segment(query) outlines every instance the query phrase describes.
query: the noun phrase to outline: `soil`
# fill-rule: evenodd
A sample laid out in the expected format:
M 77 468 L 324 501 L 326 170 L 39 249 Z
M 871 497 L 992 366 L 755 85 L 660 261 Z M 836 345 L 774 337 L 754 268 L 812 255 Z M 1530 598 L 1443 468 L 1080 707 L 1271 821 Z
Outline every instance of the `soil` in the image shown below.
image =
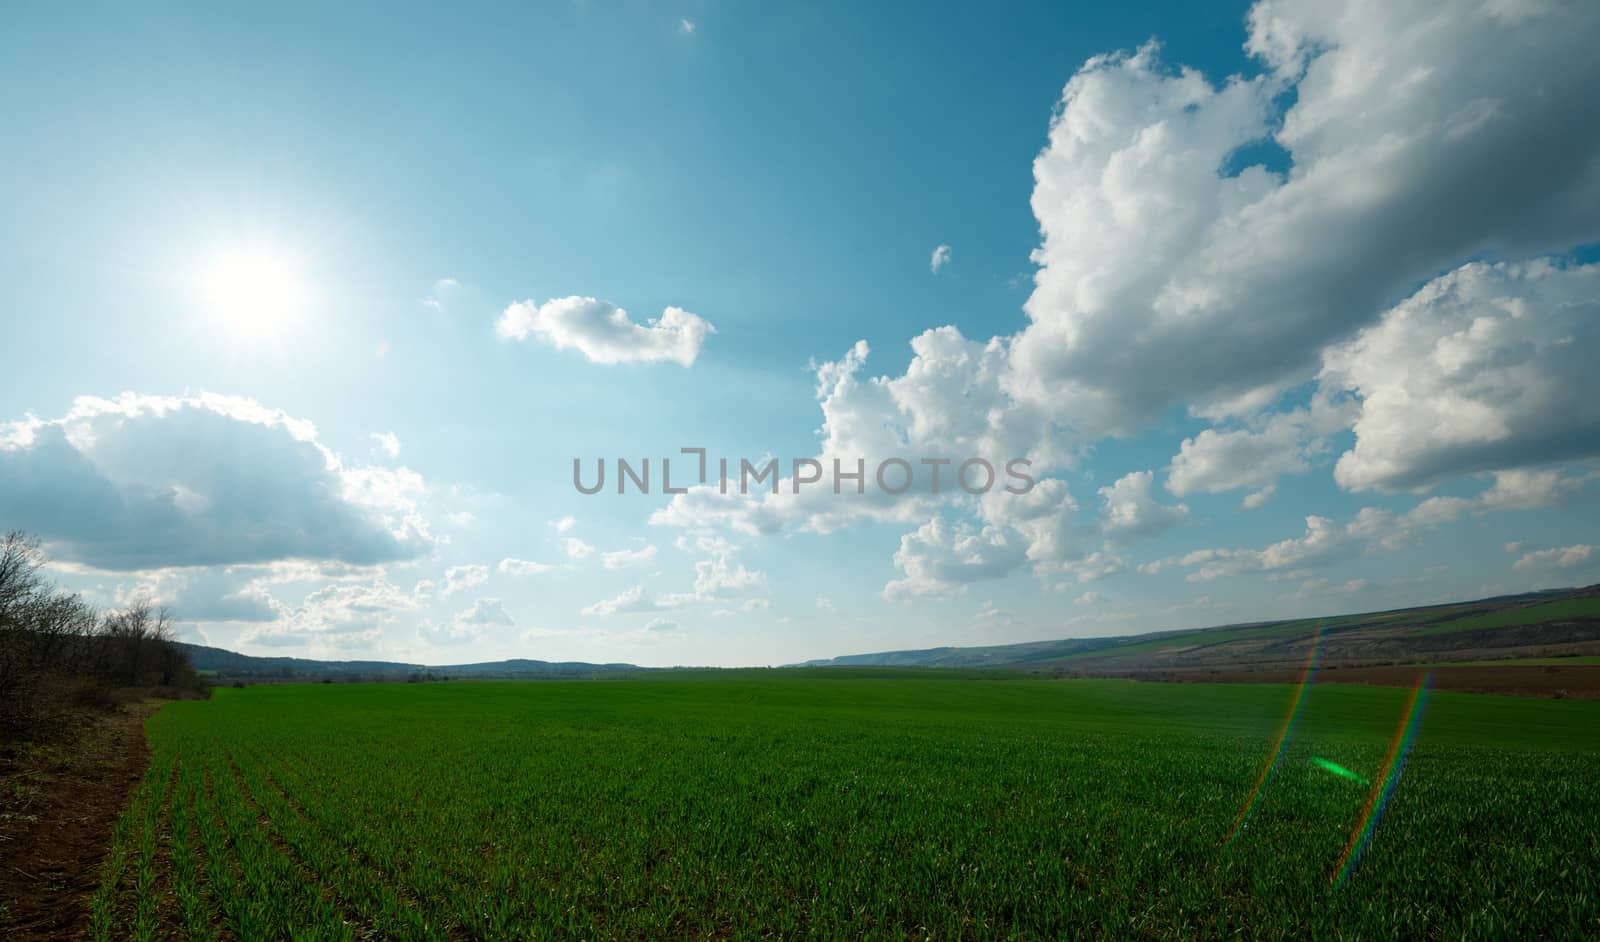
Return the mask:
M 1322 667 L 1316 677 L 1316 684 L 1337 683 L 1412 687 L 1424 671 L 1432 673 L 1432 689 L 1453 691 L 1567 699 L 1600 699 L 1600 665 L 1581 665 L 1432 666 L 1418 665 L 1351 666 Z M 1258 669 L 1227 668 L 1129 672 L 1122 675 L 1137 679 L 1219 683 L 1297 683 L 1302 675 L 1299 669 L 1283 667 Z
M 136 703 L 110 714 L 86 715 L 67 741 L 29 750 L 19 758 L 0 765 L 0 938 L 12 942 L 83 938 L 89 921 L 88 899 L 97 886 L 101 864 L 108 849 L 112 827 L 150 761 L 143 728 L 144 720 L 159 707 L 157 703 Z

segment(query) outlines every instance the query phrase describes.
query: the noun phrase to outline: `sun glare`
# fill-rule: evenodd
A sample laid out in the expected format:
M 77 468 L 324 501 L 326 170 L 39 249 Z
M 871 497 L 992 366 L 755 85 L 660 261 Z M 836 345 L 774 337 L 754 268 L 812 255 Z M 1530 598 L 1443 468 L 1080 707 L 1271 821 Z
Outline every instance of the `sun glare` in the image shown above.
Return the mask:
M 280 254 L 260 247 L 230 251 L 215 257 L 201 275 L 200 294 L 207 315 L 234 336 L 242 339 L 256 340 L 279 336 L 303 316 L 307 300 L 305 287 L 295 266 Z

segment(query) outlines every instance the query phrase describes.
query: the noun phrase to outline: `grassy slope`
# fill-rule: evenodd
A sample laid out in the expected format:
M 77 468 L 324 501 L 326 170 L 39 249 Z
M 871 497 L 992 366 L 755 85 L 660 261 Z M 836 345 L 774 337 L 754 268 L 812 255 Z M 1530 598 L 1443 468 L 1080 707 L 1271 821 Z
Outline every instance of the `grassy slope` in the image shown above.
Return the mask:
M 1225 852 L 1223 842 L 1258 773 L 1294 691 L 1282 686 L 905 679 L 837 680 L 838 673 L 752 671 L 650 682 L 267 687 L 221 691 L 212 703 L 175 703 L 149 723 L 159 769 L 179 768 L 178 794 L 199 802 L 202 820 L 236 821 L 236 836 L 200 834 L 217 878 L 244 880 L 221 895 L 229 920 L 262 932 L 311 920 L 339 939 L 364 926 L 387 938 L 583 935 L 592 938 L 774 934 L 794 938 L 1052 938 L 1090 933 L 1126 937 L 1575 937 L 1600 929 L 1600 847 L 1596 846 L 1600 704 L 1438 694 L 1372 850 L 1346 891 L 1331 891 L 1328 880 L 1369 795 L 1366 787 L 1322 773 L 1307 761 L 1318 754 L 1373 778 L 1380 770 L 1407 691 L 1333 686 L 1312 689 L 1293 743 L 1244 836 Z M 256 820 L 252 795 L 300 863 L 274 862 L 274 843 L 248 838 Z M 140 865 L 132 864 L 103 907 L 133 896 Z M 299 863 L 330 891 L 298 889 Z M 123 839 L 138 847 L 140 808 Z M 332 898 L 351 911 L 302 908 Z M 235 871 L 227 861 L 248 853 L 252 866 Z
M 1440 622 L 1421 630 L 1419 634 L 1425 636 L 1490 628 L 1501 628 L 1583 618 L 1600 618 L 1600 596 L 1560 600 L 1529 606 L 1513 607 L 1469 617 Z

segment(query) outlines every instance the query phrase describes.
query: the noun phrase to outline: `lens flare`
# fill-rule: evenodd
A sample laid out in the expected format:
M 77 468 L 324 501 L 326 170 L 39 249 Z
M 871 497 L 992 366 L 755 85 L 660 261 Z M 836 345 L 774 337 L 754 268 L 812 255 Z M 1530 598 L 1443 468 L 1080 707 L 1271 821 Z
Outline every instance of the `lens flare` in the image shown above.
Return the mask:
M 1370 784 L 1370 780 L 1345 767 L 1326 759 L 1313 756 L 1309 761 L 1313 764 L 1337 776 L 1359 782 L 1364 785 Z
M 1352 833 L 1340 863 L 1332 878 L 1335 888 L 1341 887 L 1360 862 L 1368 847 L 1399 781 L 1411 749 L 1421 725 L 1431 683 L 1431 673 L 1424 673 L 1412 691 L 1409 703 L 1392 740 L 1382 773 L 1369 793 L 1360 823 Z
M 1305 695 L 1314 678 L 1320 654 L 1320 646 L 1323 635 L 1324 625 L 1319 621 L 1311 640 L 1311 645 L 1298 686 L 1274 746 L 1247 800 L 1237 816 L 1224 844 L 1225 849 L 1232 844 L 1243 830 L 1252 816 L 1266 785 L 1273 775 L 1296 725 L 1305 702 Z

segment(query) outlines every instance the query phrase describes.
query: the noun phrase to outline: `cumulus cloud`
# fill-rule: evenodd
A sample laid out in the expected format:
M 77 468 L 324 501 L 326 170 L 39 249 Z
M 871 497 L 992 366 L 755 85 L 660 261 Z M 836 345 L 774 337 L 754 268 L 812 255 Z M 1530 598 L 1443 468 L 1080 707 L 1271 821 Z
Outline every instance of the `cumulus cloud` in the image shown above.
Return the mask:
M 1600 28 L 1600 6 L 1576 2 L 1520 5 L 1516 16 L 1496 0 L 1451 5 L 1373 0 L 1332 6 L 1319 0 L 1263 0 L 1250 10 L 1247 47 L 1264 71 L 1214 85 L 1195 71 L 1167 67 L 1156 46 L 1092 59 L 1067 83 L 1045 148 L 1036 160 L 1033 208 L 1043 233 L 1034 290 L 1024 309 L 1032 322 L 1015 342 L 1013 388 L 1028 399 L 1051 404 L 1068 423 L 1090 435 L 1129 430 L 1176 403 L 1210 416 L 1253 411 L 1315 373 L 1322 348 L 1367 324 L 1416 284 L 1487 250 L 1509 259 L 1565 250 L 1600 235 L 1600 65 L 1584 39 Z M 1240 159 L 1250 146 L 1279 153 L 1283 172 Z
M 1355 446 L 1339 459 L 1334 473 L 1340 485 L 1353 490 L 1418 488 L 1464 473 L 1515 468 L 1600 454 L 1600 372 L 1594 368 L 1594 351 L 1600 348 L 1600 266 L 1564 267 L 1538 262 L 1522 265 L 1470 264 L 1434 280 L 1351 341 L 1328 352 L 1322 382 L 1351 390 L 1360 400 Z
M 635 585 L 615 597 L 597 602 L 582 609 L 581 614 L 588 616 L 605 616 L 637 612 L 653 612 L 676 607 L 674 600 L 658 601 L 641 585 Z
M 1596 344 L 1594 271 L 1537 260 L 1600 237 L 1600 66 L 1583 39 L 1600 28 L 1600 6 L 1574 3 L 1511 5 L 1491 0 L 1441 8 L 1418 0 L 1362 0 L 1332 8 L 1315 0 L 1260 0 L 1249 14 L 1247 44 L 1258 74 L 1217 82 L 1166 64 L 1157 45 L 1089 60 L 1067 84 L 1034 170 L 1033 210 L 1042 234 L 1025 329 L 1013 336 L 971 341 L 949 326 L 918 335 L 903 375 L 869 376 L 865 342 L 817 368 L 821 464 L 921 455 L 1028 457 L 1041 481 L 1032 500 L 966 499 L 917 487 L 902 495 L 832 493 L 830 488 L 743 497 L 703 486 L 673 498 L 653 523 L 768 535 L 797 529 L 825 533 L 865 520 L 912 524 L 895 558 L 903 574 L 885 593 L 938 595 L 986 574 L 1029 564 L 1037 574 L 1091 580 L 1123 569 L 1116 542 L 1182 521 L 1182 504 L 1164 508 L 1140 479 L 1114 484 L 1099 527 L 1083 521 L 1064 486 L 1043 487 L 1098 437 L 1132 433 L 1177 405 L 1213 424 L 1180 445 L 1166 482 L 1173 495 L 1247 490 L 1242 509 L 1263 507 L 1282 475 L 1308 472 L 1352 429 L 1356 445 L 1337 462 L 1338 483 L 1349 489 L 1423 488 L 1458 474 L 1516 471 L 1600 454 L 1595 388 L 1580 360 Z M 1510 490 L 1498 497 L 1442 498 L 1402 514 L 1374 510 L 1344 526 L 1316 516 L 1301 536 L 1258 550 L 1210 550 L 1195 572 L 1277 571 L 1406 541 L 1461 515 L 1514 506 Z M 976 511 L 972 520 L 928 528 L 955 503 Z M 1309 404 L 1285 406 L 1310 388 Z
M 1153 536 L 1188 521 L 1189 511 L 1185 504 L 1162 505 L 1153 498 L 1150 492 L 1154 474 L 1148 470 L 1126 474 L 1111 486 L 1098 489 L 1104 504 L 1104 529 L 1108 535 L 1122 539 L 1144 536 Z
M 1255 500 L 1256 507 L 1265 502 L 1281 475 L 1306 472 L 1313 457 L 1326 451 L 1325 436 L 1349 426 L 1354 414 L 1353 404 L 1347 398 L 1319 394 L 1309 407 L 1253 417 L 1244 427 L 1206 429 L 1181 443 L 1178 454 L 1171 461 L 1166 488 L 1179 497 L 1194 493 L 1216 493 L 1250 487 L 1265 495 Z
M 393 432 L 383 432 L 381 433 L 372 433 L 371 437 L 374 441 L 377 448 L 384 456 L 392 460 L 398 458 L 401 450 L 401 442 Z
M 80 397 L 62 417 L 45 421 L 31 417 L 0 427 L 0 520 L 41 535 L 56 557 L 110 570 L 260 563 L 286 559 L 333 560 L 367 566 L 417 557 L 432 545 L 417 505 L 425 486 L 420 476 L 406 469 L 348 466 L 318 439 L 314 425 L 246 398 L 214 395 L 163 397 L 128 393 L 116 399 Z
M 467 644 L 481 639 L 485 628 L 500 627 L 510 628 L 515 627 L 515 622 L 505 611 L 501 601 L 495 598 L 479 598 L 470 607 L 459 612 L 448 622 L 441 624 L 424 621 L 417 627 L 417 638 L 433 645 L 444 646 Z
M 135 581 L 118 585 L 114 591 L 114 603 L 121 608 L 139 599 L 167 608 L 177 620 L 193 622 L 229 622 L 256 623 L 273 621 L 282 615 L 283 607 L 269 591 L 263 569 L 259 567 L 219 567 L 215 568 L 179 568 L 140 573 Z
M 520 576 L 541 574 L 550 571 L 555 567 L 551 565 L 517 558 L 508 557 L 500 561 L 497 568 L 500 573 Z
M 1279 573 L 1314 568 L 1378 549 L 1395 550 L 1415 542 L 1419 537 L 1466 517 L 1500 511 L 1530 510 L 1555 505 L 1577 493 L 1590 477 L 1563 477 L 1554 472 L 1511 471 L 1494 473 L 1491 484 L 1473 497 L 1436 496 L 1425 499 L 1401 514 L 1375 507 L 1363 508 L 1343 526 L 1324 516 L 1307 516 L 1305 534 L 1258 549 L 1209 548 L 1139 566 L 1141 572 L 1154 575 L 1171 566 L 1190 568 L 1189 581 L 1202 581 L 1249 572 Z
M 1247 495 L 1241 500 L 1240 509 L 1248 511 L 1256 510 L 1266 505 L 1276 490 L 1276 484 L 1270 484 L 1265 487 Z
M 601 557 L 603 566 L 608 569 L 617 569 L 626 568 L 651 561 L 655 558 L 657 550 L 654 545 L 647 545 L 636 549 L 627 549 L 602 553 Z
M 568 557 L 575 560 L 587 558 L 595 552 L 595 547 L 580 538 L 569 537 L 564 540 L 564 550 Z
M 930 271 L 935 274 L 952 261 L 951 248 L 948 244 L 940 244 L 933 250 L 930 260 Z
M 963 524 L 952 524 L 937 515 L 913 532 L 903 536 L 893 560 L 903 573 L 903 578 L 889 582 L 883 592 L 885 599 L 896 600 L 923 597 L 941 597 L 963 589 L 970 583 L 1001 578 L 1014 570 L 1026 560 L 1025 547 L 1020 540 L 1010 538 L 993 527 L 977 528 Z
M 445 596 L 453 595 L 480 585 L 489 579 L 489 568 L 485 565 L 475 564 L 447 568 L 445 575 L 446 583 L 443 592 Z
M 239 638 L 241 645 L 306 646 L 313 649 L 344 650 L 370 647 L 405 613 L 413 612 L 419 605 L 419 596 L 405 592 L 381 576 L 359 581 L 342 580 L 318 588 L 308 593 L 298 605 L 282 606 L 275 621 L 250 626 Z
M 765 573 L 749 569 L 743 565 L 734 563 L 727 554 L 695 562 L 694 598 L 698 600 L 720 599 L 743 596 L 764 589 L 766 585 Z
M 1589 545 L 1574 545 L 1560 548 L 1554 548 L 1530 552 L 1524 555 L 1513 564 L 1513 568 L 1519 571 L 1546 568 L 1571 569 L 1580 567 L 1589 562 L 1596 554 L 1596 547 Z
M 542 305 L 527 300 L 508 305 L 496 323 L 496 331 L 503 339 L 521 341 L 531 337 L 558 349 L 579 351 L 592 362 L 602 364 L 668 361 L 687 367 L 695 363 L 707 335 L 716 332 L 712 324 L 678 307 L 667 307 L 659 318 L 642 325 L 632 321 L 624 309 L 596 298 L 575 296 L 550 300 Z
M 784 479 L 776 493 L 722 494 L 715 483 L 690 488 L 653 516 L 652 523 L 689 528 L 721 526 L 752 534 L 769 534 L 792 528 L 825 534 L 863 520 L 908 523 L 926 519 L 939 504 L 964 495 L 956 480 L 956 464 L 973 457 L 988 461 L 1000 477 L 994 491 L 1016 482 L 1002 475 L 1010 459 L 1028 460 L 1036 474 L 1063 461 L 1046 415 L 1016 401 L 1001 387 L 1007 356 L 1002 340 L 970 341 L 952 326 L 922 333 L 911 342 L 913 358 L 902 376 L 865 376 L 869 345 L 860 340 L 839 360 L 815 364 L 816 394 L 822 411 L 821 444 L 815 460 L 828 477 L 795 493 L 792 479 Z M 836 494 L 831 485 L 835 460 L 846 474 L 855 471 L 862 462 L 871 476 L 881 461 L 897 457 L 912 463 L 915 474 L 911 489 L 895 496 L 868 483 L 863 494 L 847 481 Z M 920 464 L 923 459 L 952 461 L 939 469 L 940 494 L 933 494 L 934 466 Z

